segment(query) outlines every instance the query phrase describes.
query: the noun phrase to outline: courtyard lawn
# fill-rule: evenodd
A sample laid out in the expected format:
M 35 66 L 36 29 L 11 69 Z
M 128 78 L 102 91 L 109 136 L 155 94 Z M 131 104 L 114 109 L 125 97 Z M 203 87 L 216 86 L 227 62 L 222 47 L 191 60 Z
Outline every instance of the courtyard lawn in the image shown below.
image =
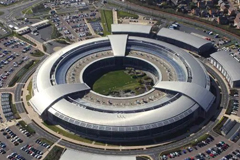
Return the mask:
M 134 90 L 135 88 L 140 86 L 136 79 L 134 79 L 129 75 L 124 72 L 124 70 L 121 70 L 117 71 L 113 71 L 106 74 L 105 74 L 96 81 L 93 86 L 93 90 L 96 92 L 104 95 L 108 95 L 110 91 L 117 91 L 129 89 L 133 89 Z

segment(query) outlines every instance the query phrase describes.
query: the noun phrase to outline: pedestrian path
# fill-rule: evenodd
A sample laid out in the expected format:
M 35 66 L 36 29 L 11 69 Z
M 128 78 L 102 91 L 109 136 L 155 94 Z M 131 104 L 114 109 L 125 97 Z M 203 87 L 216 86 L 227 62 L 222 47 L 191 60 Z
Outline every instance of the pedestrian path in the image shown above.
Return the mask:
M 42 43 L 38 41 L 30 36 L 26 34 L 22 36 L 24 37 L 37 45 L 34 47 L 36 48 L 42 52 L 47 55 L 50 55 L 44 51 Z
M 118 24 L 117 12 L 114 8 L 112 11 L 113 17 L 113 24 Z
M 51 146 L 48 150 L 47 148 L 47 151 L 43 153 L 42 158 L 43 159 L 44 159 L 54 146 L 58 145 L 58 143 L 63 139 L 61 138 L 52 145 Z

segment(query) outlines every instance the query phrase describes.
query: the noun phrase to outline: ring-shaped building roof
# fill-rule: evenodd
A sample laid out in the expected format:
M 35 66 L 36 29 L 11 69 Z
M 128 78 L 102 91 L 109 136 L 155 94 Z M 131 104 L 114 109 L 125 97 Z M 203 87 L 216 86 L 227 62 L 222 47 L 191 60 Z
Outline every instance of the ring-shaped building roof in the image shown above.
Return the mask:
M 138 37 L 123 35 L 110 35 L 112 36 L 92 39 L 74 43 L 56 52 L 50 56 L 39 66 L 34 75 L 33 80 L 33 89 L 34 95 L 30 102 L 39 115 L 48 112 L 63 120 L 73 124 L 88 128 L 99 130 L 120 131 L 129 131 L 146 130 L 150 128 L 155 128 L 173 123 L 191 114 L 200 107 L 207 112 L 215 99 L 213 94 L 209 91 L 210 87 L 210 81 L 206 71 L 202 64 L 191 55 L 185 51 L 177 47 L 167 43 L 153 39 Z M 175 96 L 166 97 L 165 100 L 149 102 L 149 103 L 135 106 L 136 109 L 126 106 L 122 107 L 94 105 L 95 104 L 82 100 L 78 102 L 70 99 L 69 95 L 79 92 L 83 94 L 91 89 L 85 84 L 66 84 L 64 77 L 60 80 L 61 77 L 66 75 L 66 73 L 71 64 L 84 57 L 92 54 L 96 52 L 112 51 L 116 57 L 125 57 L 126 50 L 133 50 L 141 52 L 145 52 L 158 57 L 170 61 L 177 73 L 182 74 L 178 77 L 178 81 L 160 81 L 155 84 L 154 89 L 169 92 L 173 92 Z M 47 103 L 42 103 L 45 99 Z

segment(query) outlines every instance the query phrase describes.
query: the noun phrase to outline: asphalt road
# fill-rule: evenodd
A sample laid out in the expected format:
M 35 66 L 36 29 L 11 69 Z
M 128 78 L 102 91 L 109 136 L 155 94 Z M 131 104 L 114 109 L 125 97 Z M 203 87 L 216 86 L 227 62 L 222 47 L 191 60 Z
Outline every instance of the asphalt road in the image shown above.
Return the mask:
M 23 113 L 25 112 L 24 105 L 23 105 L 21 97 L 22 93 L 22 89 L 24 86 L 26 82 L 29 78 L 35 71 L 37 69 L 38 65 L 36 65 L 30 69 L 20 80 L 17 85 L 16 90 L 14 92 L 14 98 L 16 105 L 16 109 L 17 109 L 19 113 Z M 46 56 L 43 56 L 41 60 L 40 59 L 39 64 L 48 56 L 44 55 Z
M 0 21 L 3 23 L 5 23 L 12 20 L 14 17 L 18 17 L 23 14 L 20 12 L 26 8 L 28 8 L 33 5 L 37 3 L 43 2 L 45 0 L 31 0 L 33 1 L 29 1 L 21 3 L 17 3 L 16 5 L 12 5 L 8 7 L 5 7 L 1 8 L 1 12 L 4 12 L 4 14 L 0 16 Z

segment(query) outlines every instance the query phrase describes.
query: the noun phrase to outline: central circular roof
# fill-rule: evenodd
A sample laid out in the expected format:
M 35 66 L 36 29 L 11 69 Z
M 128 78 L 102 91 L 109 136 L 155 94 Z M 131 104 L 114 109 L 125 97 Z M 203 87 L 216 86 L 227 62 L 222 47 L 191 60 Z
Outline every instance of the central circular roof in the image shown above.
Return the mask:
M 180 120 L 189 115 L 199 108 L 208 111 L 215 98 L 209 91 L 210 87 L 210 81 L 205 69 L 195 58 L 188 53 L 172 45 L 156 40 L 146 38 L 123 35 L 111 35 L 111 36 L 93 39 L 75 43 L 53 54 L 41 64 L 34 75 L 33 84 L 34 97 L 29 101 L 39 115 L 48 112 L 65 121 L 77 125 L 98 130 L 123 131 L 130 131 L 145 130 L 150 128 L 154 128 L 170 124 Z M 98 69 L 107 65 L 113 66 L 116 59 L 126 59 L 135 63 L 142 61 L 152 73 L 158 77 L 153 89 L 146 93 L 132 97 L 114 97 L 104 96 L 93 92 L 89 86 L 85 83 L 84 77 L 84 73 L 90 74 L 94 69 Z M 129 54 L 125 56 L 126 50 Z

